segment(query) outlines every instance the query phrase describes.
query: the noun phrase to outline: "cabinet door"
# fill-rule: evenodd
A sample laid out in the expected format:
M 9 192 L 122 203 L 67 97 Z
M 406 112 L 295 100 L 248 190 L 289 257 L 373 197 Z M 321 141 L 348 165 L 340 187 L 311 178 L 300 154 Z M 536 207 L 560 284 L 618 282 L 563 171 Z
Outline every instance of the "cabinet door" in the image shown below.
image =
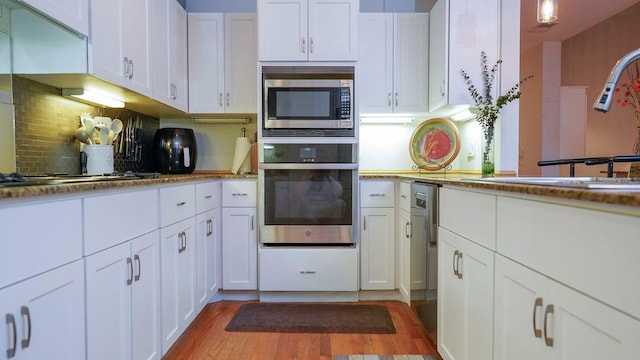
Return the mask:
M 448 53 L 446 50 L 447 42 L 446 38 L 448 21 L 447 16 L 447 6 L 448 0 L 438 0 L 431 9 L 429 21 L 428 60 L 428 72 L 429 86 L 428 91 L 429 107 L 429 111 L 433 111 L 446 104 L 445 91 L 446 82 L 445 80 L 448 69 Z
M 224 112 L 223 102 L 224 82 L 224 19 L 222 13 L 189 13 L 188 18 L 188 25 L 189 97 L 189 113 L 219 113 Z
M 553 324 L 552 329 L 550 325 L 545 337 L 553 339 L 553 346 L 544 346 L 551 352 L 547 359 L 558 360 L 583 359 L 636 359 L 640 351 L 640 321 L 633 318 L 563 285 L 554 281 L 549 280 L 549 291 L 553 296 L 552 303 L 554 307 L 552 314 L 545 310 L 545 314 Z
M 126 69 L 125 59 L 126 55 L 124 39 L 125 27 L 125 16 L 123 16 L 125 9 L 123 0 L 92 0 L 91 5 L 91 45 L 93 61 L 91 63 L 93 67 L 91 71 L 96 75 L 104 79 L 119 85 L 126 86 L 128 82 L 125 77 Z
M 199 312 L 208 302 L 212 294 L 212 290 L 218 286 L 216 281 L 217 273 L 216 269 L 217 263 L 217 236 L 216 232 L 217 222 L 216 211 L 212 210 L 196 216 L 196 241 L 195 245 L 196 249 L 196 291 L 197 311 Z
M 543 320 L 544 308 L 550 300 L 545 292 L 546 280 L 540 275 L 499 255 L 496 257 L 495 274 L 495 337 L 494 342 L 495 360 L 508 360 L 512 359 L 533 360 L 544 359 L 546 355 L 543 336 Z
M 89 32 L 89 27 L 88 0 L 21 0 L 25 3 L 58 22 L 67 27 L 84 36 L 88 36 Z
M 359 5 L 359 0 L 309 0 L 308 45 L 308 59 L 316 61 L 352 61 L 357 60 L 358 46 L 357 37 Z
M 493 297 L 494 253 L 489 250 L 471 242 L 441 227 L 439 233 L 438 277 L 438 350 L 444 359 L 455 360 L 474 359 L 491 359 L 493 355 L 492 351 L 493 341 Z
M 359 49 L 358 60 L 358 80 L 360 113 L 390 113 L 392 109 L 393 77 L 393 14 L 381 13 L 361 13 L 359 17 L 358 42 Z
M 395 259 L 394 242 L 394 208 L 361 208 L 362 221 L 360 251 L 361 255 L 361 289 L 366 290 L 393 290 L 395 287 L 394 277 Z
M 178 338 L 196 315 L 195 308 L 195 249 L 194 242 L 195 230 L 194 219 L 190 218 L 161 229 L 161 260 L 162 274 L 161 278 L 162 330 L 162 350 L 164 354 Z
M 74 262 L 7 288 L 0 290 L 0 312 L 3 317 L 3 324 L 0 328 L 0 346 L 3 356 L 7 355 L 7 350 L 14 348 L 9 339 L 15 338 L 15 358 L 20 359 L 48 359 L 53 357 L 61 359 L 85 359 L 85 349 L 84 276 L 82 260 Z M 6 321 L 9 315 L 13 317 L 15 329 Z
M 187 52 L 187 14 L 184 8 L 175 0 L 169 1 L 169 44 L 170 86 L 171 96 L 174 102 L 175 107 L 186 112 L 188 108 L 188 74 L 187 65 L 188 61 Z
M 223 222 L 222 226 L 223 278 L 223 288 L 229 290 L 257 290 L 257 251 L 256 208 L 222 208 L 222 216 Z
M 131 241 L 131 253 L 133 261 L 133 276 L 131 305 L 132 311 L 131 326 L 133 359 L 161 359 L 160 308 L 160 254 L 159 231 L 156 230 Z
M 308 0 L 258 0 L 258 55 L 260 61 L 280 61 L 284 60 L 297 61 L 302 61 L 307 60 L 307 53 L 309 39 L 307 37 L 308 25 L 307 27 Z M 329 22 L 335 25 L 333 21 Z
M 87 353 L 89 359 L 130 359 L 132 355 L 131 310 L 131 295 L 133 279 L 133 260 L 130 255 L 130 243 L 126 242 L 117 246 L 107 249 L 85 258 L 87 289 Z
M 399 274 L 399 288 L 402 300 L 408 304 L 411 302 L 411 252 L 411 221 L 409 212 L 400 208 L 396 213 L 397 217 L 396 223 L 397 225 L 397 238 L 399 254 L 399 264 L 397 267 Z
M 244 13 L 242 14 L 225 14 L 224 46 L 224 86 L 225 90 L 224 99 L 226 113 L 257 113 L 257 107 L 257 35 L 256 14 Z
M 124 2 L 123 13 L 119 15 L 124 18 L 124 28 L 125 56 L 130 60 L 129 74 L 130 72 L 129 81 L 127 87 L 132 90 L 144 95 L 151 96 L 151 68 L 150 64 L 151 44 L 150 0 L 128 0 Z
M 429 13 L 402 13 L 395 14 L 394 53 L 394 91 L 392 100 L 395 112 L 405 113 L 428 112 L 428 93 L 429 89 L 428 76 L 428 53 Z

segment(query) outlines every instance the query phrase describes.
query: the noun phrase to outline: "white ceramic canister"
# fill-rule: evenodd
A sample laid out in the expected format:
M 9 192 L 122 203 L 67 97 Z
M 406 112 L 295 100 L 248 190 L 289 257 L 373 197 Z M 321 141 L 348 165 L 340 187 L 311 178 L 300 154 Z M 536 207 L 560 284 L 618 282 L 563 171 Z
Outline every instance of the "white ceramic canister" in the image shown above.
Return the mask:
M 84 145 L 83 150 L 87 155 L 87 175 L 97 175 L 110 174 L 114 172 L 113 159 L 113 145 Z

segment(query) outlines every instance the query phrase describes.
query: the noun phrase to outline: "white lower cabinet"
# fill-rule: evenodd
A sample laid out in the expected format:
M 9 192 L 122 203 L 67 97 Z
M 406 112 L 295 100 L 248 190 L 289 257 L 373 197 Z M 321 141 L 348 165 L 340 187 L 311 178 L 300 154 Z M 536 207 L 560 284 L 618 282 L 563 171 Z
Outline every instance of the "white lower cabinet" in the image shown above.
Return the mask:
M 157 230 L 99 252 L 85 258 L 87 302 L 87 359 L 161 359 L 160 332 L 160 253 L 158 232 Z
M 162 315 L 162 353 L 166 353 L 196 316 L 196 293 L 195 289 L 196 277 L 195 221 L 193 216 L 177 223 L 165 227 L 160 230 L 161 242 L 161 293 Z
M 212 296 L 217 292 L 219 285 L 218 280 L 218 242 L 219 216 L 216 210 L 210 210 L 196 216 L 196 262 L 197 266 L 196 271 L 196 290 L 197 312 L 201 311 Z
M 495 308 L 495 360 L 515 359 L 524 360 L 556 359 L 560 360 L 581 359 L 637 359 L 640 349 L 640 321 L 629 316 L 502 256 L 498 255 L 496 259 Z
M 66 265 L 0 290 L 0 314 L 3 318 L 0 328 L 0 353 L 3 359 L 83 359 L 85 355 L 84 275 L 82 261 L 78 260 Z
M 257 182 L 251 178 L 246 180 L 227 180 L 222 182 L 222 288 L 228 290 L 257 290 L 258 286 L 257 255 L 257 215 L 256 211 L 257 197 Z
M 457 235 L 441 226 L 439 230 L 438 277 L 438 340 L 437 349 L 444 360 L 492 359 L 493 329 L 493 289 L 494 267 L 494 252 Z

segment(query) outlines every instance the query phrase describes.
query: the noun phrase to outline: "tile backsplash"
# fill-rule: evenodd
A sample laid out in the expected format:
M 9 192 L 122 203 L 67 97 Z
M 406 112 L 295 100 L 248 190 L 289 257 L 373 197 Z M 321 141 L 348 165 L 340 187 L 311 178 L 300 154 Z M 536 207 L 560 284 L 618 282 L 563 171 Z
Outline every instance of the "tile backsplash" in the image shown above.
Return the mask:
M 80 113 L 87 112 L 93 116 L 104 116 L 121 119 L 126 127 L 130 121 L 138 120 L 140 130 L 136 131 L 136 143 L 140 145 L 140 153 L 136 156 L 116 151 L 114 157 L 114 170 L 122 172 L 129 170 L 140 172 L 154 171 L 150 145 L 155 131 L 159 126 L 159 119 L 141 114 L 125 109 L 113 109 L 94 106 L 60 96 L 60 89 L 18 76 L 13 76 L 13 93 L 15 110 L 16 171 L 22 174 L 34 174 L 55 173 L 80 174 L 80 143 L 75 136 L 75 132 L 80 126 Z

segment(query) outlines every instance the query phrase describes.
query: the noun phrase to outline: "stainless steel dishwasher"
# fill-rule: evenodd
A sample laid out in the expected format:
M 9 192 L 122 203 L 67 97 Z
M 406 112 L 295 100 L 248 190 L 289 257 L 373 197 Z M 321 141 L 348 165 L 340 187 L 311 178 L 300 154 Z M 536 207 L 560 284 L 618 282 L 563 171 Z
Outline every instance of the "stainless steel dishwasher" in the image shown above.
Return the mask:
M 437 344 L 436 338 L 437 328 L 437 242 L 438 220 L 438 185 L 418 182 L 413 182 L 411 186 L 411 220 L 412 224 L 411 257 L 410 255 L 412 284 L 411 295 L 411 306 L 415 311 L 434 344 Z

